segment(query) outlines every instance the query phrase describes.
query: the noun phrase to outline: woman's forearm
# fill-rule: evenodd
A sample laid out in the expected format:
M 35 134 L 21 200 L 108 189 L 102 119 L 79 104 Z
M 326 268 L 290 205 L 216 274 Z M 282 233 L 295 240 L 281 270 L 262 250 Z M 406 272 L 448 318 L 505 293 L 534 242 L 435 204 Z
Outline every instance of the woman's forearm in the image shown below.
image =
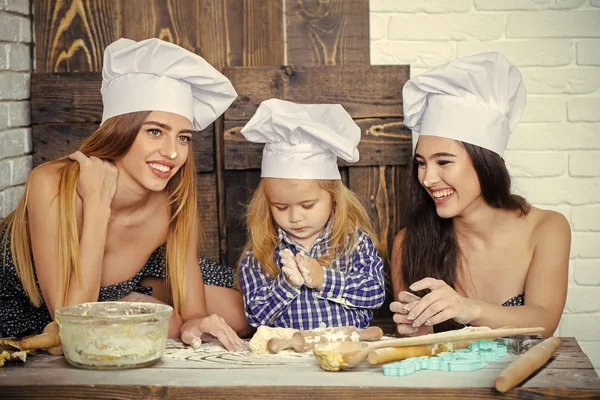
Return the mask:
M 471 300 L 474 308 L 474 318 L 469 324 L 476 326 L 487 326 L 493 328 L 497 328 L 505 326 L 524 327 L 544 327 L 545 329 L 542 335 L 546 337 L 552 336 L 558 325 L 559 319 L 554 316 L 552 311 L 540 306 L 528 305 L 508 307 L 500 306 L 477 300 Z
M 68 292 L 66 305 L 83 303 L 84 302 L 97 301 L 101 284 L 103 259 L 106 243 L 106 239 L 108 223 L 110 216 L 110 208 L 105 205 L 94 205 L 94 202 L 89 204 L 84 204 L 83 213 L 83 222 L 82 231 L 79 243 L 80 244 L 79 259 L 80 283 L 78 285 L 74 272 L 71 277 L 71 283 Z

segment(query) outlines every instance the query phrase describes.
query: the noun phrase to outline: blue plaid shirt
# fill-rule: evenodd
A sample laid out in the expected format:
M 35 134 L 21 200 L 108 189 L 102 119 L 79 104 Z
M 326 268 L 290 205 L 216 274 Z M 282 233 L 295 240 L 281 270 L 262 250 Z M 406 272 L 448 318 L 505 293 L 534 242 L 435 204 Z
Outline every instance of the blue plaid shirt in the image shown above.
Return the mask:
M 251 251 L 246 253 L 240 264 L 240 277 L 245 306 L 245 312 L 250 324 L 255 327 L 263 325 L 274 327 L 287 327 L 306 330 L 319 328 L 324 323 L 327 327 L 346 326 L 367 327 L 373 316 L 373 309 L 377 309 L 384 303 L 385 295 L 383 263 L 372 240 L 365 232 L 358 231 L 356 248 L 351 254 L 342 256 L 334 260 L 329 268 L 324 268 L 324 282 L 321 290 L 313 289 L 303 285 L 299 289 L 292 286 L 281 272 L 274 280 L 264 274 L 258 262 Z M 289 237 L 282 229 L 278 228 L 279 242 L 274 254 L 274 262 L 281 269 L 280 252 L 288 248 L 295 254 L 301 251 L 315 259 L 327 253 L 331 230 L 326 228 L 318 237 L 309 252 Z

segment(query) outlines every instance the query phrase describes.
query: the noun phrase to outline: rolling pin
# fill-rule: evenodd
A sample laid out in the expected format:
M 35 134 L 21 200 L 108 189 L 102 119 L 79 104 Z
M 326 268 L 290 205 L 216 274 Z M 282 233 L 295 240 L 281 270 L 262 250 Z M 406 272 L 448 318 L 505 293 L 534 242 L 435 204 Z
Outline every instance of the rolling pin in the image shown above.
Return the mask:
M 41 333 L 43 334 L 29 336 L 24 338 L 20 340 L 12 339 L 0 339 L 0 344 L 7 345 L 19 350 L 34 350 L 51 348 L 60 344 L 60 338 L 58 334 L 52 333 Z
M 561 345 L 560 339 L 555 337 L 551 337 L 537 344 L 506 367 L 495 381 L 495 388 L 500 392 L 506 392 L 527 378 L 547 362 Z
M 369 352 L 367 359 L 370 364 L 375 365 L 394 361 L 398 361 L 413 357 L 432 356 L 439 354 L 439 353 L 468 348 L 473 341 L 459 341 L 461 342 L 442 343 L 431 345 L 421 345 L 402 347 L 394 347 L 375 349 Z
M 371 327 L 361 330 L 352 326 L 346 327 L 332 328 L 304 331 L 299 331 L 294 334 L 291 339 L 275 338 L 270 339 L 267 344 L 268 350 L 272 353 L 278 353 L 286 349 L 292 349 L 297 352 L 305 352 L 312 349 L 316 343 L 324 343 L 348 341 L 376 341 L 381 339 L 383 335 L 383 331 L 378 327 Z

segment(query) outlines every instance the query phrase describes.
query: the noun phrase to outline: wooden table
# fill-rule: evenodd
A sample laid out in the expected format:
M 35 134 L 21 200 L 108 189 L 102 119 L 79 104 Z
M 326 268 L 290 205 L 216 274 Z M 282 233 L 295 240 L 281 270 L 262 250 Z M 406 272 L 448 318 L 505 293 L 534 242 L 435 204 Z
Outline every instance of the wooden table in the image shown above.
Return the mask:
M 582 351 L 574 338 L 562 338 L 563 344 L 555 356 L 536 374 L 516 388 L 503 395 L 493 389 L 494 380 L 505 366 L 517 356 L 510 355 L 475 372 L 422 371 L 403 377 L 387 377 L 382 374 L 381 369 L 365 364 L 354 370 L 335 373 L 322 371 L 312 356 L 295 354 L 260 356 L 244 353 L 228 353 L 215 344 L 206 344 L 197 353 L 175 341 L 169 342 L 165 356 L 159 363 L 150 368 L 116 371 L 99 371 L 78 369 L 70 366 L 63 358 L 40 354 L 29 358 L 25 364 L 13 362 L 0 369 L 0 399 L 29 398 L 33 399 L 84 398 L 106 399 L 125 398 L 159 399 L 172 398 L 242 398 L 246 399 L 303 398 L 386 398 L 488 398 L 492 397 L 525 398 L 539 398 L 545 395 L 568 398 L 600 398 L 600 380 L 588 358 Z

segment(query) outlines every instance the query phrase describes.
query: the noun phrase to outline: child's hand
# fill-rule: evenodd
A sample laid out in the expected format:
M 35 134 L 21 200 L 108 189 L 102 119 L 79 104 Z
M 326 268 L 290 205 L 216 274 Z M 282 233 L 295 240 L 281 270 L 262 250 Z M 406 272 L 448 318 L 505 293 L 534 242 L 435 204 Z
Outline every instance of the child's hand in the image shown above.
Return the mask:
M 311 288 L 320 290 L 323 286 L 324 280 L 324 272 L 322 267 L 317 260 L 307 256 L 302 253 L 298 253 L 296 256 L 296 261 L 299 270 L 302 276 L 305 285 Z
M 290 284 L 295 287 L 300 287 L 305 283 L 303 278 L 300 272 L 295 258 L 293 254 L 290 249 L 284 249 L 280 254 L 282 265 L 282 271 L 284 275 Z

